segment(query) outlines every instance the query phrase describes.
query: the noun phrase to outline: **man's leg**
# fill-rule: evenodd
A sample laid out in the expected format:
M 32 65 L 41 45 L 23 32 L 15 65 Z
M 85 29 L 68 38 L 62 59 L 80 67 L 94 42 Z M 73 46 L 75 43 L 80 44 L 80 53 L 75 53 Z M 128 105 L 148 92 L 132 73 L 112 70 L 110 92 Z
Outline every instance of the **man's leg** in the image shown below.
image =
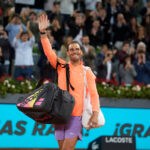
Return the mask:
M 60 150 L 74 150 L 76 144 L 79 137 L 73 137 L 75 138 L 66 139 L 64 140 L 62 149 Z
M 63 145 L 64 141 L 65 140 L 58 140 L 59 148 L 59 150 L 62 150 Z

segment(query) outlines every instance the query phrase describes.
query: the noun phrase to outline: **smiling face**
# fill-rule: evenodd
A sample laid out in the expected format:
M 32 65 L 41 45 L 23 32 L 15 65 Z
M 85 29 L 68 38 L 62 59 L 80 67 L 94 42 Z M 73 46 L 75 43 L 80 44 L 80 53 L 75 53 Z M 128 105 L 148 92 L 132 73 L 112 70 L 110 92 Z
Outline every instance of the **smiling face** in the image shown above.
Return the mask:
M 81 50 L 80 45 L 77 43 L 71 43 L 68 47 L 67 55 L 69 56 L 71 62 L 76 63 L 80 62 L 81 59 L 83 54 Z

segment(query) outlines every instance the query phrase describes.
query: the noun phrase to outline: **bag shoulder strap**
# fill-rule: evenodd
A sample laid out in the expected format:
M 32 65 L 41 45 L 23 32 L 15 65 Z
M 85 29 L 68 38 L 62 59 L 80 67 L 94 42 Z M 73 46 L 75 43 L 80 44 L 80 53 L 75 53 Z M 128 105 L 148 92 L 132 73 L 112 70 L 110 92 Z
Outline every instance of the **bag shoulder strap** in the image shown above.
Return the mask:
M 69 84 L 71 88 L 73 91 L 74 89 L 74 88 L 70 82 L 70 73 L 69 64 L 68 63 L 64 64 L 60 63 L 58 59 L 57 58 L 56 71 L 58 67 L 59 64 L 61 66 L 59 67 L 66 68 L 66 80 L 67 90 L 69 93 Z
M 91 68 L 87 66 L 83 66 L 84 68 L 84 78 L 85 86 L 87 86 L 87 85 L 86 72 L 89 68 L 90 69 Z

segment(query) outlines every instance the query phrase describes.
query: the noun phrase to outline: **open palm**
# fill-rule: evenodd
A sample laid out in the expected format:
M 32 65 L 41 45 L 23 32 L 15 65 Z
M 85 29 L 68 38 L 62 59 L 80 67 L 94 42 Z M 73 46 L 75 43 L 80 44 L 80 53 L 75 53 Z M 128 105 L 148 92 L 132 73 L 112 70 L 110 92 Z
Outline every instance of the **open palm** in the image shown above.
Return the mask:
M 44 32 L 48 26 L 49 25 L 49 21 L 47 16 L 43 14 L 44 15 L 39 16 L 38 19 L 38 24 L 40 32 Z

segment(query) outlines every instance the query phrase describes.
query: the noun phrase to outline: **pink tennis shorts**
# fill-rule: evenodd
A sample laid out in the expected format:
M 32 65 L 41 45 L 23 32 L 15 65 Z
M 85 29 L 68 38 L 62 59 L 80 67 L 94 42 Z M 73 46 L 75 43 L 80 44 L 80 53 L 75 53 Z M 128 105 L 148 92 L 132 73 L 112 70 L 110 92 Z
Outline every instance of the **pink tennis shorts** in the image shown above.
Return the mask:
M 79 140 L 82 140 L 82 126 L 81 117 L 79 116 L 72 116 L 69 121 L 68 123 L 64 124 L 59 124 L 61 125 L 57 124 L 55 126 L 55 139 L 58 140 L 63 140 L 69 138 L 79 137 Z

